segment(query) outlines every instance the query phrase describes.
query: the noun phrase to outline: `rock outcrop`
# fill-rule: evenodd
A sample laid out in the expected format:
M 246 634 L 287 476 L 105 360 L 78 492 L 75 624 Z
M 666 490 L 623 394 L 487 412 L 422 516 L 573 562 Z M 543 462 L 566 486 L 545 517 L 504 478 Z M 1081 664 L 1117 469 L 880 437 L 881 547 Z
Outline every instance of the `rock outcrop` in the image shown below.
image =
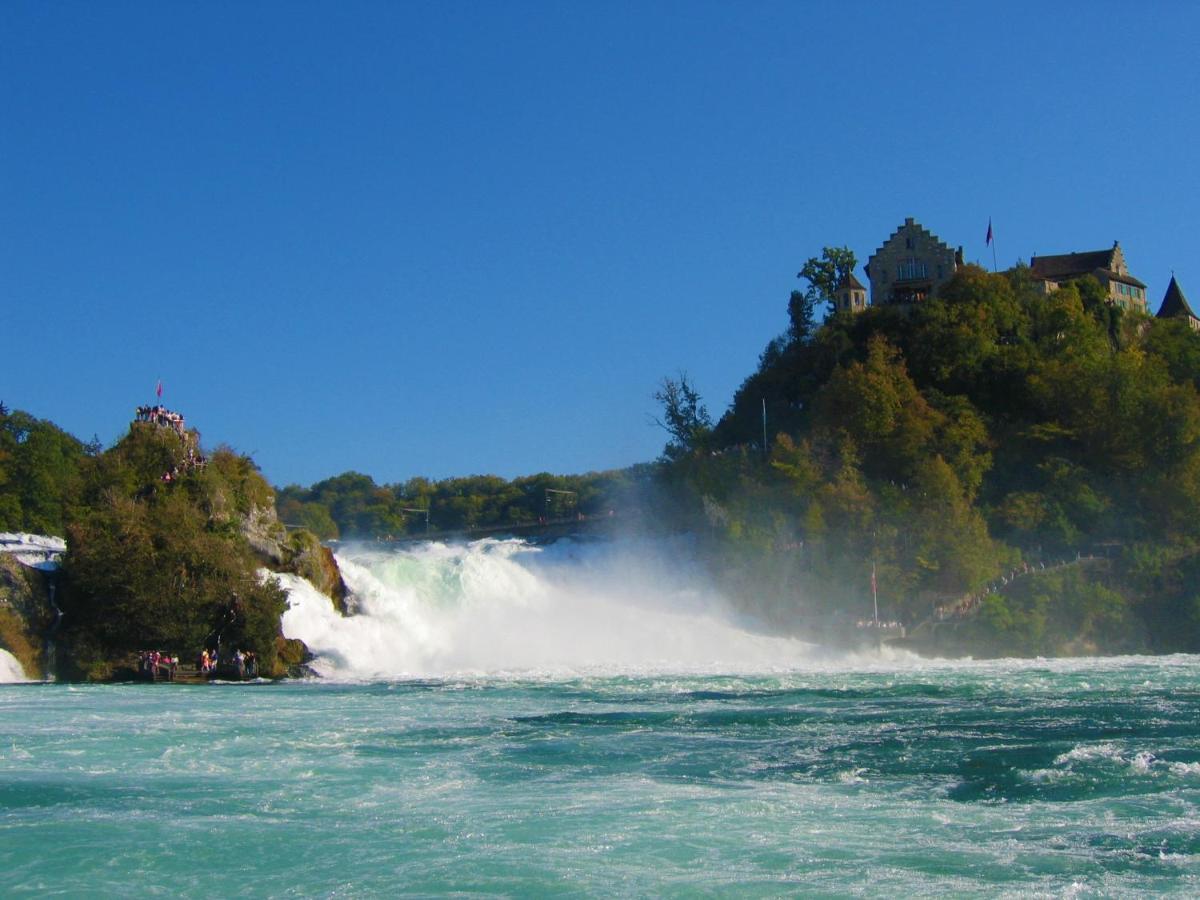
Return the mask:
M 332 551 L 322 545 L 315 535 L 305 530 L 289 531 L 279 522 L 273 506 L 254 506 L 243 520 L 242 531 L 254 552 L 270 571 L 290 573 L 304 578 L 329 598 L 339 613 L 346 615 L 348 590 L 343 580 Z
M 53 626 L 55 619 L 48 592 L 47 572 L 22 564 L 13 554 L 0 553 L 0 646 L 17 659 L 28 678 L 38 680 L 46 677 L 44 647 L 45 635 Z

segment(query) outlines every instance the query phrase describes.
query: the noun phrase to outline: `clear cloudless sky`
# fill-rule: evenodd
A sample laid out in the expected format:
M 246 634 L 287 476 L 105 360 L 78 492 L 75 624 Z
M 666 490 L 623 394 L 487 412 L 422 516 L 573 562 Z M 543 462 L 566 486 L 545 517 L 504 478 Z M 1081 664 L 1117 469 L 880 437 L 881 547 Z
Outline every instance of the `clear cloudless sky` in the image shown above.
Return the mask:
M 351 469 L 390 483 L 412 477 L 609 469 L 656 457 L 665 436 L 650 425 L 656 382 L 684 369 L 719 416 L 767 342 L 786 327 L 786 301 L 803 261 L 826 245 L 849 245 L 863 262 L 908 215 L 990 268 L 984 232 L 992 218 L 1001 267 L 1034 254 L 1107 248 L 1119 239 L 1156 310 L 1172 271 L 1200 302 L 1199 3 L 348 2 L 4 2 L 0 9 L 0 401 L 109 444 L 124 432 L 135 405 L 154 400 L 155 381 L 205 440 L 251 453 L 273 484 L 308 483 Z

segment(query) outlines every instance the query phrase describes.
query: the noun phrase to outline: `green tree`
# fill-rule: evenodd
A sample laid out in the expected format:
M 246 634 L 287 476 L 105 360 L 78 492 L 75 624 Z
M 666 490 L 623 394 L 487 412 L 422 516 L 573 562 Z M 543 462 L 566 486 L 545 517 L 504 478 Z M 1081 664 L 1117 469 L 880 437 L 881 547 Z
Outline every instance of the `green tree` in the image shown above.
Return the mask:
M 675 460 L 693 453 L 702 448 L 712 429 L 712 422 L 699 394 L 689 380 L 687 374 L 681 372 L 678 379 L 664 378 L 653 397 L 662 407 L 661 417 L 656 417 L 653 422 L 668 433 L 669 439 L 663 450 L 663 459 Z
M 806 292 L 812 295 L 816 301 L 833 304 L 837 287 L 852 273 L 856 266 L 856 257 L 853 251 L 844 247 L 824 247 L 820 257 L 810 257 L 796 276 L 810 282 Z
M 791 295 L 788 307 L 791 338 L 798 343 L 806 343 L 815 331 L 815 313 L 818 304 L 825 303 L 830 312 L 834 307 L 837 286 L 852 273 L 856 266 L 856 256 L 848 247 L 825 247 L 820 257 L 810 257 L 796 276 L 807 281 L 809 286 L 803 291 L 794 291 Z
M 84 445 L 49 421 L 40 420 L 25 412 L 4 410 L 0 415 L 0 529 L 64 535 L 64 508 L 78 481 L 80 465 L 85 456 Z

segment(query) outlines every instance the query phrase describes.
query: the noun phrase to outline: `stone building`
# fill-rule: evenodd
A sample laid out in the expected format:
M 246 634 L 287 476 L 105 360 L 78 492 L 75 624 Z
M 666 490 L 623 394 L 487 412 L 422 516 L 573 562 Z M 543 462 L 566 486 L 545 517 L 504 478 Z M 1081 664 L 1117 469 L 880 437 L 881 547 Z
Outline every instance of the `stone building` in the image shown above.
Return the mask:
M 1094 276 L 1104 288 L 1108 296 L 1108 302 L 1124 309 L 1134 309 L 1144 312 L 1148 312 L 1144 283 L 1129 274 L 1119 242 L 1115 242 L 1110 250 L 1079 252 L 1047 256 L 1034 256 L 1030 261 L 1030 269 L 1034 280 L 1046 294 L 1058 289 L 1061 285 L 1088 275 Z
M 910 305 L 924 299 L 935 291 L 938 286 L 949 280 L 963 263 L 962 248 L 954 250 L 910 217 L 888 239 L 870 258 L 864 269 L 869 279 L 872 305 Z
M 1173 273 L 1167 290 L 1157 315 L 1158 318 L 1168 318 L 1181 317 L 1186 318 L 1190 327 L 1195 331 L 1200 331 L 1200 320 L 1193 311 L 1180 288 Z
M 853 273 L 849 272 L 844 279 L 840 281 L 835 290 L 834 307 L 836 312 L 859 312 L 867 308 L 867 295 L 865 286 L 860 283 Z

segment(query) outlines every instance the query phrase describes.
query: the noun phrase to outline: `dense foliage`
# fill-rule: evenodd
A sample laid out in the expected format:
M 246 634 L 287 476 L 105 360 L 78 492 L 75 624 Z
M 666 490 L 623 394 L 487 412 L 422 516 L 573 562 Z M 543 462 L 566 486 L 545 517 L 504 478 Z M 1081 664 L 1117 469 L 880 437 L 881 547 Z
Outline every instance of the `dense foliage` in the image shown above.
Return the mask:
M 68 496 L 77 486 L 80 466 L 86 455 L 98 451 L 94 445 L 86 446 L 50 422 L 38 419 L 22 411 L 10 411 L 0 402 L 0 531 L 17 531 L 63 536 L 65 526 L 63 514 Z
M 306 527 L 325 539 L 372 539 L 426 534 L 426 510 L 430 534 L 525 524 L 577 515 L 602 515 L 615 508 L 628 510 L 627 495 L 638 474 L 633 470 L 569 476 L 541 474 L 509 480 L 487 475 L 454 478 L 436 481 L 418 477 L 398 484 L 377 485 L 370 476 L 350 471 L 307 487 L 291 485 L 277 491 L 278 516 L 284 523 Z
M 266 674 L 275 670 L 280 615 L 286 607 L 283 593 L 273 581 L 261 582 L 256 574 L 258 564 L 241 529 L 246 517 L 257 507 L 270 506 L 271 490 L 248 459 L 224 448 L 215 452 L 205 467 L 185 467 L 190 436 L 148 423 L 134 423 L 127 435 L 109 450 L 83 462 L 76 494 L 66 513 L 68 551 L 64 560 L 63 627 L 61 635 L 71 674 L 82 677 L 107 677 L 129 654 L 142 649 L 158 649 L 190 659 L 219 636 L 224 646 L 255 651 Z M 163 474 L 179 469 L 183 473 L 167 481 Z
M 685 454 L 669 453 L 662 475 L 700 531 L 710 534 L 732 580 L 791 615 L 839 610 L 857 617 L 870 610 L 870 574 L 874 566 L 886 615 L 916 624 L 939 605 L 981 590 L 1012 566 L 1095 553 L 1113 558 L 1088 578 L 1060 576 L 1051 588 L 992 594 L 973 624 L 975 644 L 991 639 L 996 650 L 1034 652 L 1075 647 L 1176 649 L 1200 647 L 1200 596 L 1178 572 L 1195 567 L 1200 541 L 1200 338 L 1183 322 L 1125 313 L 1105 302 L 1102 287 L 1089 277 L 1045 296 L 1021 267 L 999 275 L 968 265 L 930 299 L 907 310 L 874 307 L 857 314 L 831 314 L 820 328 L 796 328 L 772 342 L 716 427 Z M 769 448 L 761 447 L 763 401 L 770 426 Z

